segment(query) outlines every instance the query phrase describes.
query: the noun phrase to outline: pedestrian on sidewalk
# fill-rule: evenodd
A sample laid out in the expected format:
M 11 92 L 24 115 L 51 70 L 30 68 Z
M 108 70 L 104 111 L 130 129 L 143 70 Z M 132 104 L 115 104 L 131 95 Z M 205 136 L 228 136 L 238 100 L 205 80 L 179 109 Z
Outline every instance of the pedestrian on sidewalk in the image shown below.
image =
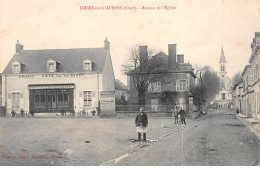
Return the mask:
M 143 107 L 142 108 L 141 106 L 140 111 L 137 115 L 135 121 L 136 129 L 138 133 L 138 141 L 141 141 L 141 133 L 143 133 L 143 141 L 146 141 L 146 135 L 147 131 L 148 119 Z
M 178 125 L 178 113 L 177 106 L 175 106 L 173 110 L 172 108 L 171 111 L 174 117 L 175 121 L 174 125 L 175 124 L 177 123 Z
M 181 106 L 181 110 L 179 112 L 181 119 L 181 123 L 186 125 L 185 118 L 185 112 Z

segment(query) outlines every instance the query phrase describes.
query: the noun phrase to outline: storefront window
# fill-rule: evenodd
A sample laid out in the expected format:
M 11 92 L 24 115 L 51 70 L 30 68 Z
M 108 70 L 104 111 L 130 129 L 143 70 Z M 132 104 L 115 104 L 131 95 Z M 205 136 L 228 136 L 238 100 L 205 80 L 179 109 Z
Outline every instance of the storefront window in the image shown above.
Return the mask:
M 46 106 L 46 91 L 44 90 L 37 90 L 36 92 L 35 90 L 34 97 L 34 104 L 36 108 L 41 108 Z
M 67 90 L 58 90 L 58 107 L 68 107 L 69 105 L 69 91 Z

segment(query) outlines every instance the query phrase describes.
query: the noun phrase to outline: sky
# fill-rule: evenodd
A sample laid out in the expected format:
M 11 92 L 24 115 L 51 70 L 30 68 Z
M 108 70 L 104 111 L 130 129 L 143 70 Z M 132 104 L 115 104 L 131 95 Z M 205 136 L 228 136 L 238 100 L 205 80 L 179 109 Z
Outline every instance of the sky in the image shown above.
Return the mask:
M 236 72 L 241 71 L 248 62 L 251 54 L 251 44 L 256 32 L 260 32 L 260 0 L 160 0 L 0 0 L 0 72 L 2 72 L 14 54 L 15 52 L 15 44 L 18 39 L 23 46 L 25 50 L 42 49 L 90 48 L 103 47 L 106 36 L 110 42 L 111 53 L 115 77 L 126 84 L 126 77 L 122 71 L 122 64 L 126 63 L 129 56 L 128 50 L 135 45 L 146 45 L 150 48 L 168 53 L 168 44 L 177 44 L 177 54 L 184 54 L 185 60 L 193 65 L 198 64 L 212 66 L 217 72 L 219 68 L 219 61 L 222 45 L 226 56 L 228 76 L 232 77 Z M 95 7 L 118 6 L 122 9 L 112 10 L 80 10 L 80 6 L 93 6 Z M 172 7 L 171 10 L 157 10 L 157 8 L 164 6 Z M 143 7 L 155 7 L 156 10 L 142 10 Z

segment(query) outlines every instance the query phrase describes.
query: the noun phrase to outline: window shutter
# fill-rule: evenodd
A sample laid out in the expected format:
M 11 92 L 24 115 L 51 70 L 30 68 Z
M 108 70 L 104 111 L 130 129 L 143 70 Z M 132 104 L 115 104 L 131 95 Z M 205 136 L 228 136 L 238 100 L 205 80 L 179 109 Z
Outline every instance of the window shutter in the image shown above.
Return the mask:
M 23 99 L 23 93 L 20 93 L 20 98 Z
M 189 80 L 186 80 L 186 89 L 188 92 L 189 88 Z
M 82 92 L 79 92 L 79 97 L 82 97 Z
M 11 99 L 11 93 L 8 93 L 8 99 Z
M 176 84 L 176 91 L 179 91 L 180 90 L 179 81 L 177 79 Z

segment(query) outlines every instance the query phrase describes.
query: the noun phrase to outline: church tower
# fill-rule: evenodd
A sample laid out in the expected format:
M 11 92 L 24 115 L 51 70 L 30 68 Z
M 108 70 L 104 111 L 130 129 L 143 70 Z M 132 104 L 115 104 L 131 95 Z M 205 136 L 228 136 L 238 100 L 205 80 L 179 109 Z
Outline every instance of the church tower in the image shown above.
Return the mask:
M 226 66 L 227 62 L 225 58 L 223 47 L 222 46 L 221 53 L 219 63 L 219 77 L 221 82 L 221 86 L 219 87 L 224 88 L 226 88 L 227 87 L 225 82 L 227 77 L 227 72 L 226 68 L 227 68 Z
M 218 74 L 220 81 L 220 90 L 215 100 L 215 101 L 219 107 L 230 107 L 232 104 L 231 81 L 227 74 L 227 63 L 224 52 L 223 47 L 222 47 L 220 56 L 219 65 L 219 69 Z

